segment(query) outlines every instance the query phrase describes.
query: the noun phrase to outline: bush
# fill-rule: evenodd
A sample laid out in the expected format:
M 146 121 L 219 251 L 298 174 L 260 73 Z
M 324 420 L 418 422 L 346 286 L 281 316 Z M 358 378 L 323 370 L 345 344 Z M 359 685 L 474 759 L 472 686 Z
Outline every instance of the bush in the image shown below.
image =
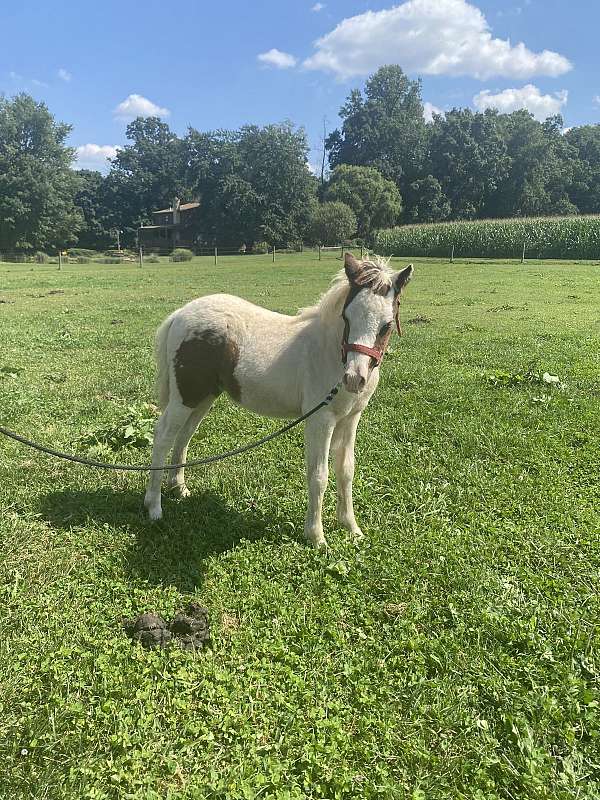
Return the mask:
M 308 227 L 308 238 L 311 243 L 333 246 L 342 244 L 350 239 L 356 234 L 357 226 L 357 219 L 355 214 L 349 206 L 342 202 L 324 202 L 315 209 Z
M 108 264 L 119 264 L 123 263 L 121 258 L 115 257 L 107 257 L 103 259 L 102 258 L 101 263 Z
M 49 262 L 49 257 L 45 252 L 39 251 L 35 253 L 35 259 L 36 263 L 40 263 L 40 264 Z
M 177 248 L 172 251 L 171 257 L 171 261 L 176 262 L 182 262 L 191 261 L 193 257 L 193 254 L 191 250 L 184 248 Z
M 160 263 L 160 258 L 156 255 L 151 255 L 144 257 L 144 262 L 152 264 L 156 264 Z
M 383 255 L 414 256 L 449 256 L 454 245 L 455 257 L 510 258 L 520 258 L 524 243 L 526 257 L 537 258 L 597 259 L 600 252 L 600 216 L 521 218 L 409 225 L 376 231 L 373 240 L 373 249 Z
M 83 248 L 69 248 L 69 256 L 78 257 L 83 257 L 92 258 L 97 255 L 97 252 L 91 249 Z
M 254 254 L 267 254 L 269 251 L 269 246 L 267 242 L 258 242 L 253 244 L 252 248 L 248 252 Z
M 85 264 L 89 263 L 89 258 L 81 255 L 76 258 L 76 263 L 81 264 Z

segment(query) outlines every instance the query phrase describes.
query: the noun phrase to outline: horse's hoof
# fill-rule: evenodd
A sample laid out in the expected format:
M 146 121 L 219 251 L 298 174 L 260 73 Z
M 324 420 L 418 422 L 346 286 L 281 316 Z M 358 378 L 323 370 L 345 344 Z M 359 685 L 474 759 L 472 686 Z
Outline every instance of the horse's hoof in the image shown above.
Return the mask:
M 185 484 L 173 483 L 167 485 L 167 491 L 181 498 L 185 498 L 189 497 L 191 493 Z
M 350 531 L 350 535 L 353 540 L 357 542 L 362 541 L 365 537 L 365 536 L 363 532 L 360 528 L 357 527 L 357 528 Z
M 314 549 L 319 550 L 327 548 L 327 543 L 325 538 L 322 534 L 319 536 L 307 536 L 307 539 Z
M 152 507 L 148 509 L 148 514 L 150 521 L 158 521 L 162 519 L 162 507 Z

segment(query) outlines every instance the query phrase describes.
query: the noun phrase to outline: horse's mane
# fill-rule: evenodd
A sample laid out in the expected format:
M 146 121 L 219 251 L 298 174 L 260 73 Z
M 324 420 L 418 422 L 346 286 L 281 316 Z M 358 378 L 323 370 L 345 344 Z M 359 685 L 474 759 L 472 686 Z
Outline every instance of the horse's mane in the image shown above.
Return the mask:
M 344 269 L 341 269 L 333 279 L 330 287 L 321 297 L 315 305 L 300 309 L 298 313 L 301 318 L 307 319 L 320 316 L 324 323 L 340 317 L 349 289 L 348 279 Z M 373 291 L 380 294 L 386 293 L 391 287 L 393 274 L 389 267 L 389 261 L 378 256 L 374 256 L 361 262 L 362 268 L 358 278 L 359 285 L 368 286 Z

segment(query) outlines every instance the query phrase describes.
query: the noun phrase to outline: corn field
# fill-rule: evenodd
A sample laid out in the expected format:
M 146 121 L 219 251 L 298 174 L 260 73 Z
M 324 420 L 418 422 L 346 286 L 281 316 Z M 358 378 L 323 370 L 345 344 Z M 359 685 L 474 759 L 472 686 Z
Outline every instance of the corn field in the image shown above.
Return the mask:
M 525 256 L 531 258 L 600 259 L 600 216 L 575 217 L 523 218 L 409 225 L 379 230 L 374 234 L 373 249 L 382 255 L 443 257 L 451 255 L 453 247 L 455 257 L 521 258 L 525 245 Z

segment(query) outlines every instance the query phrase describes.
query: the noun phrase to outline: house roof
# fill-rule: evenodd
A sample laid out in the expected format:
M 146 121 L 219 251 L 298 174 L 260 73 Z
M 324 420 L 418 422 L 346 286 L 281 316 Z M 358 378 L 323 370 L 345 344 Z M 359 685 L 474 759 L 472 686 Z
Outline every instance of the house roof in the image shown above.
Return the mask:
M 189 203 L 181 204 L 178 211 L 184 211 L 199 207 L 200 203 L 198 202 L 191 202 Z M 169 208 L 163 209 L 152 212 L 154 213 L 164 213 L 173 212 L 174 209 L 171 207 Z

